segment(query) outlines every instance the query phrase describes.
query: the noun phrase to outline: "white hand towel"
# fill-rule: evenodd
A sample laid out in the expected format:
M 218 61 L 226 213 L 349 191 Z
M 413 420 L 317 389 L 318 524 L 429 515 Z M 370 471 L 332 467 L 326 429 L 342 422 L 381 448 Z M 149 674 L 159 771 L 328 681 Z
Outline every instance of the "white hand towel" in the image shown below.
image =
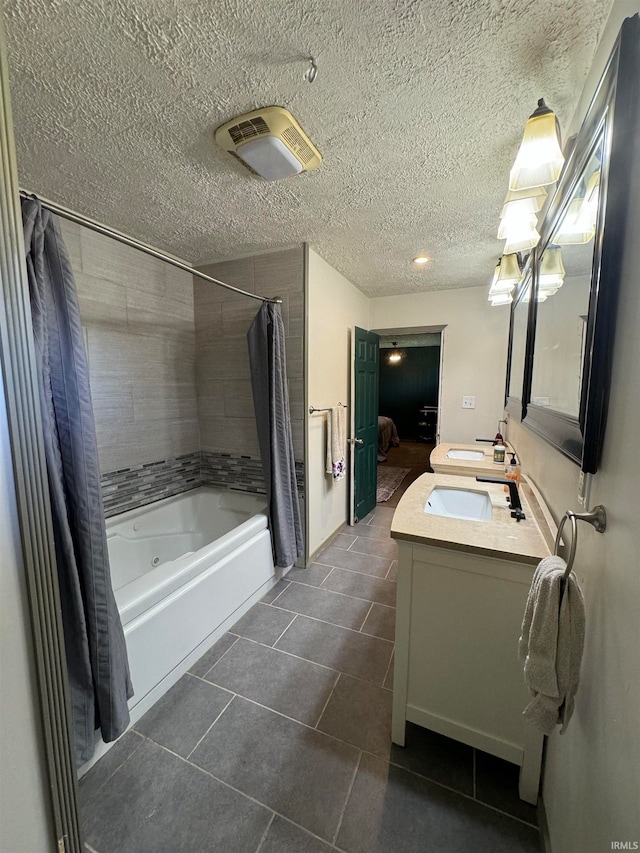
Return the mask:
M 346 470 L 346 408 L 342 406 L 331 408 L 327 422 L 326 463 L 325 469 L 327 474 L 331 474 L 334 480 L 340 480 L 345 476 Z
M 525 609 L 519 646 L 519 657 L 524 669 L 525 680 L 532 698 L 522 714 L 544 734 L 550 734 L 558 723 L 564 732 L 573 712 L 574 698 L 578 685 L 584 638 L 585 617 L 582 593 L 573 572 L 564 586 L 562 581 L 567 564 L 559 557 L 548 557 L 541 561 L 534 575 Z

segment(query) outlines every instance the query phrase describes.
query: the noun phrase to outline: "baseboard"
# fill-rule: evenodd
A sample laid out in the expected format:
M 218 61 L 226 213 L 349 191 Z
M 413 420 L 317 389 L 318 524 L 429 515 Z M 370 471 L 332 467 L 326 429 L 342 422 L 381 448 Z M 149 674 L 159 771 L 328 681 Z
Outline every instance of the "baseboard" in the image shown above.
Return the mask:
M 543 798 L 541 794 L 538 801 L 537 811 L 539 828 L 542 839 L 544 845 L 545 853 L 553 853 L 551 843 L 545 805 Z
M 309 557 L 309 564 L 313 562 L 320 552 L 330 544 L 341 531 L 343 526 L 346 522 L 345 520 L 337 527 Z

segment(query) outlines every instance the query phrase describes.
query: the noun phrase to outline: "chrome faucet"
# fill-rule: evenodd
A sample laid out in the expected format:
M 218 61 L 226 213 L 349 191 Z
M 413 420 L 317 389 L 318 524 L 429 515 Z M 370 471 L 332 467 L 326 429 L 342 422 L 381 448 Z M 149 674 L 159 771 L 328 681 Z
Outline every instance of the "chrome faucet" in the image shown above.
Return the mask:
M 508 486 L 509 490 L 509 496 L 508 500 L 511 508 L 511 517 L 516 519 L 517 522 L 526 518 L 525 514 L 523 511 L 519 495 L 517 482 L 513 479 L 485 476 L 476 476 L 476 482 L 494 483 Z

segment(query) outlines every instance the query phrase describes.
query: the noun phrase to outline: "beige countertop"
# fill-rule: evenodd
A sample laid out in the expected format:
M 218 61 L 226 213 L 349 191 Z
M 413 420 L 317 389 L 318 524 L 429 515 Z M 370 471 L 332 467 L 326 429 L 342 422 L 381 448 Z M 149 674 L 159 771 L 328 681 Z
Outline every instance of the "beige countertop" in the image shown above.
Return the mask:
M 482 443 L 471 444 L 457 443 L 441 443 L 435 447 L 430 456 L 430 466 L 437 473 L 450 474 L 461 474 L 469 476 L 482 475 L 492 475 L 501 476 L 510 457 L 505 455 L 505 463 L 493 463 L 493 445 Z M 484 460 L 463 460 L 447 458 L 447 453 L 454 449 L 483 452 Z M 506 449 L 511 452 L 509 444 L 504 442 Z
M 474 477 L 429 473 L 423 475 L 410 486 L 402 497 L 395 512 L 391 527 L 391 536 L 398 540 L 439 547 L 536 565 L 543 557 L 550 555 L 555 532 L 551 517 L 537 494 L 525 480 L 520 485 L 520 498 L 526 518 L 519 522 L 511 517 L 503 485 L 477 482 Z M 487 522 L 463 520 L 424 513 L 424 506 L 434 486 L 442 486 L 488 492 L 492 505 L 492 520 Z

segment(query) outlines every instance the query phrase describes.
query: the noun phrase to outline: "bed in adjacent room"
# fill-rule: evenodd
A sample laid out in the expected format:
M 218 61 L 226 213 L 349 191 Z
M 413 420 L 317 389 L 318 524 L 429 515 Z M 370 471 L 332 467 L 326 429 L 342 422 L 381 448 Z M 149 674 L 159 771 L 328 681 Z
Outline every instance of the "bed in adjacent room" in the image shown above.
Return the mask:
M 396 426 L 392 419 L 384 416 L 378 416 L 378 447 L 377 462 L 385 462 L 387 459 L 387 453 L 390 447 L 398 447 L 400 442 Z

